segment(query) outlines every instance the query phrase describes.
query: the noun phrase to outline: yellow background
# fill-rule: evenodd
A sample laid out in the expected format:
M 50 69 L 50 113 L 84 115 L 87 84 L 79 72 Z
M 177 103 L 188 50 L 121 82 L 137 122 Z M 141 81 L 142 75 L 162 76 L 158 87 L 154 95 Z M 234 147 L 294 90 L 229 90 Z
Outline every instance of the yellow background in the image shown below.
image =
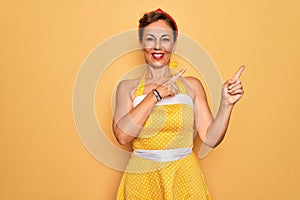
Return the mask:
M 1 166 L 0 175 L 0 199 L 48 199 L 109 200 L 114 198 L 122 173 L 109 168 L 102 164 L 87 152 L 80 140 L 74 124 L 72 112 L 72 97 L 73 85 L 80 66 L 91 50 L 109 37 L 129 29 L 136 28 L 138 19 L 143 13 L 160 7 L 171 14 L 177 21 L 180 32 L 193 38 L 206 49 L 218 67 L 224 80 L 230 78 L 241 64 L 248 65 L 242 76 L 245 92 L 244 98 L 236 105 L 227 135 L 223 143 L 201 162 L 204 173 L 212 196 L 214 200 L 244 199 L 300 199 L 299 185 L 300 175 L 299 146 L 300 98 L 299 69 L 300 3 L 296 0 L 279 1 L 239 0 L 222 1 L 140 0 L 118 1 L 70 1 L 46 0 L 14 1 L 1 1 L 0 11 L 1 29 L 0 36 L 1 62 L 0 73 L 0 149 Z

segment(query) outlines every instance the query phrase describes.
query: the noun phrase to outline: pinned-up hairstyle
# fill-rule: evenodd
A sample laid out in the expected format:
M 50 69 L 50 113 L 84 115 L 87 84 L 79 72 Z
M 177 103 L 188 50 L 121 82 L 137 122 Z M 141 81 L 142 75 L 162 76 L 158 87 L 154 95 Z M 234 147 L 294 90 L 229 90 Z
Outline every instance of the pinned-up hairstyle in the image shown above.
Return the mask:
M 177 25 L 175 21 L 170 15 L 159 8 L 154 11 L 149 12 L 144 14 L 144 15 L 139 21 L 138 32 L 139 40 L 142 41 L 143 33 L 144 28 L 150 24 L 159 20 L 163 20 L 172 28 L 174 36 L 174 41 L 176 41 L 178 36 L 178 29 Z

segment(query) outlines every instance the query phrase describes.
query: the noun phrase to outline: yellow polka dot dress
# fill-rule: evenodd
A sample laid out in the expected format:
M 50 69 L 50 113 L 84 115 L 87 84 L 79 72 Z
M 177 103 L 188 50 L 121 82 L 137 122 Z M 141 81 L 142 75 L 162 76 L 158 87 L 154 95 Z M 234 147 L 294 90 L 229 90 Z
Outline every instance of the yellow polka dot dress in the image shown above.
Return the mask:
M 129 161 L 126 171 L 123 176 L 120 184 L 117 196 L 117 200 L 207 200 L 211 199 L 199 164 L 199 161 L 194 152 L 185 157 L 177 160 L 162 162 L 155 161 L 140 157 L 134 154 Z M 138 137 L 134 139 L 132 144 L 134 150 L 138 149 L 149 150 L 165 150 L 181 148 L 191 148 L 193 145 L 194 123 L 193 110 L 192 106 L 187 103 L 164 102 L 165 99 L 157 103 L 145 124 Z M 143 98 L 144 94 L 145 75 L 140 81 L 136 93 L 136 98 Z M 179 97 L 186 94 L 185 88 L 179 78 L 176 82 L 180 92 Z M 177 98 L 177 95 L 171 98 Z

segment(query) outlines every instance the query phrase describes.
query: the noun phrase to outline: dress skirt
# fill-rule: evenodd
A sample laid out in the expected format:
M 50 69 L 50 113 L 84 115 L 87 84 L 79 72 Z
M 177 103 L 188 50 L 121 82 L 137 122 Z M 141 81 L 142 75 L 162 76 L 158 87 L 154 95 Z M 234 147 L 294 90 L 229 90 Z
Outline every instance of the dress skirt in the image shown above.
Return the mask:
M 211 200 L 199 163 L 199 160 L 193 152 L 190 155 L 179 160 L 167 162 L 157 162 L 138 157 L 133 154 L 129 162 L 127 169 L 122 178 L 117 195 L 117 200 Z

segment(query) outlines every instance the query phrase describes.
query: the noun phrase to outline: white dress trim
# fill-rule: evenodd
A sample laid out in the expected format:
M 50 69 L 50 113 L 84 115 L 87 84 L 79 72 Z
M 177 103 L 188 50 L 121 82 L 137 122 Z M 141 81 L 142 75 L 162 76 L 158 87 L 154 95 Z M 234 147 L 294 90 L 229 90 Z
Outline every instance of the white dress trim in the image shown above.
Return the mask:
M 133 153 L 137 156 L 142 158 L 158 162 L 165 162 L 177 160 L 184 158 L 192 153 L 192 148 L 177 148 L 175 149 L 156 150 L 151 150 L 135 149 Z
M 186 104 L 192 107 L 193 109 L 193 101 L 190 96 L 189 96 L 185 94 L 178 94 L 172 97 L 165 98 L 155 104 L 157 105 L 161 105 L 178 104 Z M 146 96 L 147 95 L 142 95 L 134 98 L 133 102 L 133 106 L 136 107 Z

